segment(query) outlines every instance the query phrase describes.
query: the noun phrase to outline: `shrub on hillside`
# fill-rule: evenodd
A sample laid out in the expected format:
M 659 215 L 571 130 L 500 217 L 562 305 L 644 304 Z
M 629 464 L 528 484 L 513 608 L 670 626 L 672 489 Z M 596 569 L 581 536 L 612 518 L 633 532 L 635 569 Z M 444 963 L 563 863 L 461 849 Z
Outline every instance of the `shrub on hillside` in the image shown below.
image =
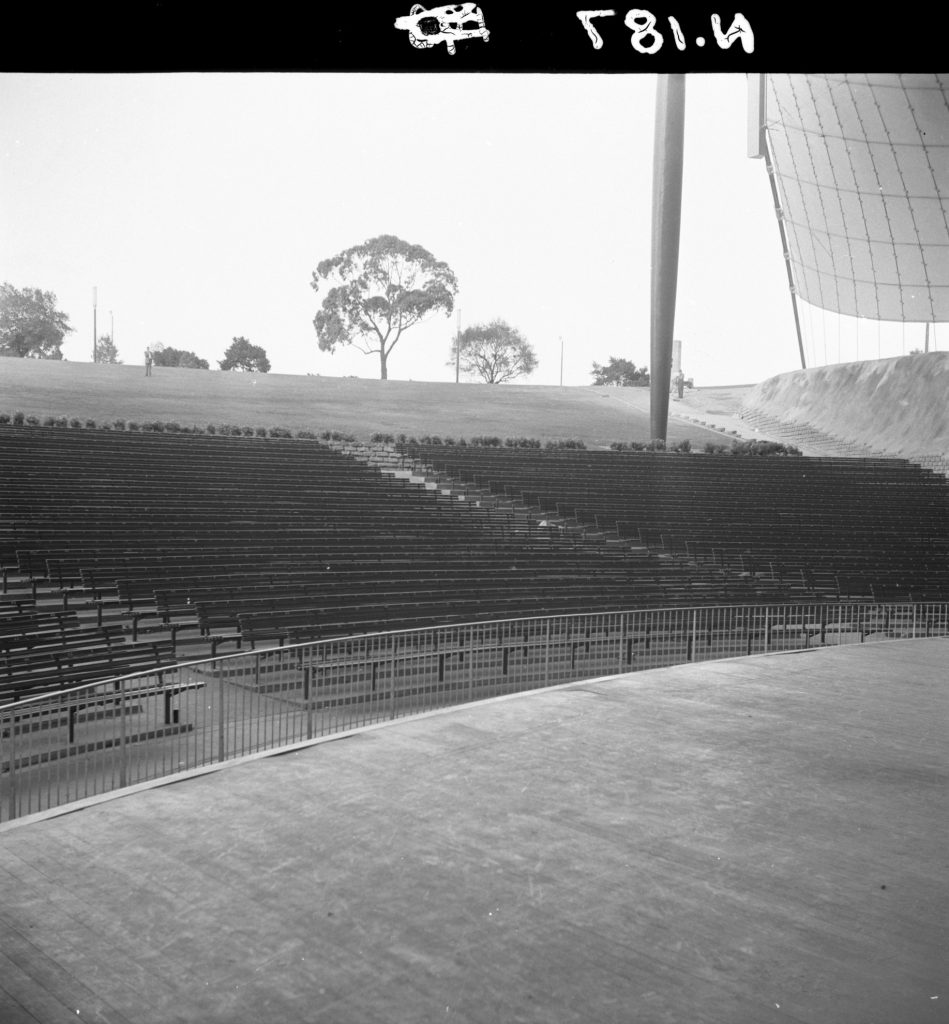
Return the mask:
M 86 429 L 94 429 L 98 426 L 94 419 L 86 419 L 85 424 Z
M 16 411 L 13 415 L 12 421 L 14 425 L 23 425 L 25 417 L 21 411 Z
M 302 439 L 313 440 L 317 439 L 316 434 L 309 430 L 298 430 L 296 437 Z
M 490 447 L 500 447 L 502 443 L 500 437 L 492 436 L 475 436 L 469 439 L 469 444 L 473 446 Z
M 377 432 L 370 435 L 370 443 L 385 443 L 390 444 L 395 442 L 394 434 Z M 400 436 L 404 438 L 404 434 Z
M 504 439 L 504 446 L 514 448 L 541 449 L 541 442 L 537 439 L 525 437 L 509 437 Z
M 166 432 L 175 433 L 180 432 L 181 428 L 179 424 L 176 421 L 164 422 L 164 429 Z
M 269 431 L 269 436 L 277 438 L 292 438 L 292 433 L 288 429 L 280 427 L 272 427 Z
M 206 433 L 210 435 L 214 435 L 217 433 L 217 429 L 215 425 L 209 423 L 206 427 Z
M 127 427 L 128 431 L 140 431 L 140 425 L 135 421 L 129 421 Z
M 260 437 L 267 437 L 267 428 L 259 426 L 255 428 L 255 436 Z
M 9 424 L 11 420 L 10 415 L 5 413 L 0 413 L 0 424 Z
M 126 421 L 120 418 L 113 421 L 113 427 L 117 430 L 126 430 Z
M 582 440 L 574 439 L 564 439 L 556 441 L 548 441 L 545 445 L 545 449 L 550 450 L 586 450 L 586 445 Z
M 39 425 L 40 422 L 38 417 L 34 415 L 28 415 L 25 419 L 26 424 L 31 425 Z
M 691 440 L 685 439 L 672 447 L 671 451 L 682 453 L 690 453 L 692 450 Z
M 55 426 L 55 422 L 54 417 L 48 416 L 44 418 L 42 425 L 45 427 Z
M 742 456 L 749 455 L 761 456 L 790 455 L 801 456 L 801 451 L 795 447 L 781 443 L 754 439 L 733 442 L 730 450 L 730 454 Z
M 81 421 L 77 418 L 72 418 L 69 422 L 69 428 L 79 429 L 82 425 Z

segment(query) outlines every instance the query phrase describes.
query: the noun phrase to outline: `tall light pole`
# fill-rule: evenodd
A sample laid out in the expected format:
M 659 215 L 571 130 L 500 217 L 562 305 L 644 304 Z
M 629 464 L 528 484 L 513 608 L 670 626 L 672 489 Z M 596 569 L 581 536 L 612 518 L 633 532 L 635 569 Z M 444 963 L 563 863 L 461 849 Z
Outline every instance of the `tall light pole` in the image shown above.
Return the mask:
M 97 287 L 93 285 L 93 340 L 92 359 L 93 363 L 97 363 Z

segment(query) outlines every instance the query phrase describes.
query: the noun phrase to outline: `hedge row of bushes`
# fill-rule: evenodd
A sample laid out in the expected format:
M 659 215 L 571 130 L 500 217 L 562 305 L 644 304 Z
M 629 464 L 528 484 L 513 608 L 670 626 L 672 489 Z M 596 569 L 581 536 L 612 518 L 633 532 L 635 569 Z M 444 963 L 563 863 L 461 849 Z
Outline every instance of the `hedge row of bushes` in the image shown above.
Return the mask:
M 707 442 L 703 449 L 704 453 L 744 456 L 750 455 L 763 456 L 782 455 L 799 456 L 803 453 L 794 446 L 776 442 L 753 439 L 744 441 L 734 441 L 729 445 Z M 647 442 L 615 442 L 610 445 L 611 449 L 617 451 L 664 451 L 688 453 L 693 451 L 691 442 L 687 439 L 675 445 L 669 446 L 660 438 Z
M 185 426 L 173 421 L 137 421 L 121 419 L 99 423 L 93 419 L 68 418 L 64 416 L 48 416 L 41 420 L 36 415 L 26 415 L 19 411 L 12 414 L 0 413 L 0 424 L 53 426 L 62 428 L 112 430 L 119 431 L 199 434 L 212 436 L 265 437 L 331 440 L 349 442 L 355 441 L 355 436 L 334 431 L 325 431 L 319 435 L 309 430 L 292 431 L 282 427 L 242 426 L 227 424 L 208 424 L 204 426 Z
M 404 435 L 375 434 L 371 437 L 372 442 L 453 446 L 508 447 L 540 449 L 542 445 L 539 440 L 530 438 L 507 438 L 503 441 L 498 437 L 474 437 L 468 440 L 426 435 L 418 439 Z M 702 450 L 707 454 L 748 455 L 802 455 L 801 451 L 796 447 L 775 442 L 756 440 L 736 441 L 729 446 L 708 441 Z M 639 451 L 667 451 L 677 453 L 690 453 L 694 451 L 691 441 L 687 439 L 670 446 L 660 438 L 649 441 L 614 442 L 609 446 L 611 450 L 620 452 Z M 543 447 L 548 450 L 586 450 L 586 445 L 581 440 L 548 441 Z
M 523 437 L 510 437 L 503 439 L 497 436 L 475 436 L 469 439 L 461 438 L 456 440 L 452 437 L 435 435 L 424 435 L 418 438 L 404 434 L 395 435 L 375 432 L 369 440 L 374 443 L 404 444 L 417 445 L 415 444 L 466 447 L 500 447 L 538 449 L 545 447 L 549 449 L 562 448 L 585 449 L 585 443 L 579 440 L 548 441 L 544 446 L 539 439 Z
M 36 415 L 26 415 L 19 411 L 11 415 L 0 412 L 0 424 L 53 426 L 62 428 L 197 434 L 228 436 L 293 438 L 352 443 L 357 439 L 352 435 L 336 431 L 324 431 L 318 435 L 310 430 L 298 430 L 295 435 L 288 429 L 280 427 L 255 427 L 226 424 L 209 424 L 205 427 L 181 425 L 173 421 L 147 421 L 140 423 L 119 418 L 109 423 L 97 424 L 96 420 L 48 416 L 41 421 Z M 374 443 L 516 448 L 541 449 L 541 442 L 535 438 L 517 437 L 477 436 L 467 439 L 426 435 L 418 439 L 403 434 L 373 433 L 370 440 Z M 708 442 L 702 450 L 706 453 L 744 456 L 801 455 L 800 448 L 777 442 L 753 439 L 744 441 L 736 440 L 730 446 Z M 649 441 L 612 442 L 610 449 L 618 452 L 637 451 L 664 451 L 688 453 L 694 450 L 688 439 L 671 446 L 660 438 Z M 548 450 L 586 450 L 586 445 L 580 440 L 547 441 L 543 447 Z

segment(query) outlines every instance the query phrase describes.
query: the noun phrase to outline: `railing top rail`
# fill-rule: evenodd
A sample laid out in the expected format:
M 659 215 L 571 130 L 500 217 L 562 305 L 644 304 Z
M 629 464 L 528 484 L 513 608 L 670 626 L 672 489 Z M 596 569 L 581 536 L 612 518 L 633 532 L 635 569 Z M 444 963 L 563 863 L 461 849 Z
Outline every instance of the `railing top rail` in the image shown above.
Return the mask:
M 945 608 L 949 615 L 949 602 L 932 601 L 826 602 L 816 600 L 741 604 L 666 606 L 565 613 L 451 623 L 443 623 L 406 629 L 353 634 L 234 653 L 158 666 L 119 676 L 107 676 L 101 679 L 0 704 L 0 713 L 10 710 L 21 711 L 35 704 L 97 688 L 196 667 L 280 652 L 287 652 L 353 641 L 366 641 L 379 638 L 406 636 L 439 630 L 452 630 L 507 625 L 530 622 L 628 615 L 682 614 L 692 612 L 771 610 L 906 607 Z

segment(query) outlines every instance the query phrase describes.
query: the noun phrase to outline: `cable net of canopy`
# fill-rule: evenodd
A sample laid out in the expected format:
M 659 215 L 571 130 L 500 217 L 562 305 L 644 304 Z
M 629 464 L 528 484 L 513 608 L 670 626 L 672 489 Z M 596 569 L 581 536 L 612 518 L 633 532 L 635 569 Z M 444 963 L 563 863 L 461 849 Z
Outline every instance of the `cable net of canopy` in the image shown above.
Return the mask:
M 881 321 L 932 323 L 949 321 L 949 75 L 841 74 L 768 74 L 765 125 L 787 237 L 787 253 L 797 294 L 809 304 L 835 313 Z

